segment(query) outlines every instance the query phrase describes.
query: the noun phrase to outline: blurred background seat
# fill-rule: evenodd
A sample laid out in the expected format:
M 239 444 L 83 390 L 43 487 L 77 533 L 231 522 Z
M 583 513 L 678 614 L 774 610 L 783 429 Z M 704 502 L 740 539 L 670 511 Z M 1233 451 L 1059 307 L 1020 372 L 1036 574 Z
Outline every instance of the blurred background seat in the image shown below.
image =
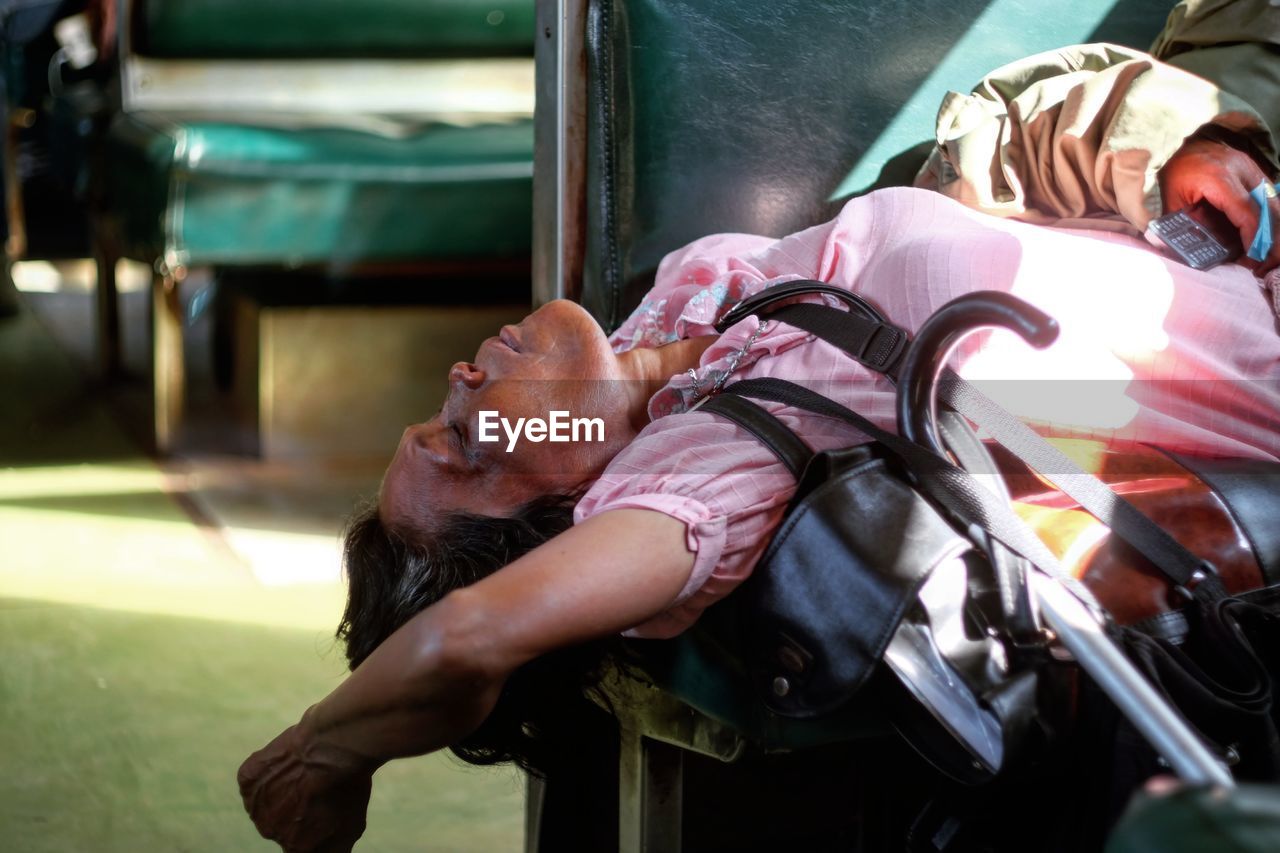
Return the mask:
M 372 0 L 356 4 L 334 0 L 262 3 L 251 0 L 123 0 L 118 24 L 120 104 L 109 121 L 102 153 L 98 228 L 103 356 L 108 371 L 119 365 L 112 273 L 116 257 L 136 258 L 153 266 L 154 430 L 157 449 L 169 448 L 183 410 L 182 318 L 175 285 L 195 266 L 311 268 L 344 278 L 375 269 L 424 274 L 443 262 L 525 259 L 529 253 L 532 162 L 532 7 L 523 0 Z
M 284 272 L 309 275 L 316 303 L 341 290 L 351 302 L 351 282 L 374 278 L 418 281 L 421 299 L 500 275 L 525 282 L 504 295 L 526 303 L 531 221 L 533 74 L 533 8 L 530 0 L 371 0 L 359 4 L 330 0 L 261 3 L 244 0 L 107 0 L 100 2 L 17 2 L 22 24 L 5 30 L 15 139 L 10 151 L 10 260 L 95 255 L 98 271 L 98 356 L 107 377 L 121 374 L 121 324 L 115 275 L 118 259 L 139 260 L 153 271 L 151 330 L 154 446 L 163 453 L 172 447 L 184 410 L 183 318 L 214 300 L 185 305 L 179 287 L 192 270 L 209 269 L 215 281 L 285 279 Z M 78 58 L 52 23 L 87 7 L 102 43 L 99 57 Z M 40 157 L 23 156 L 23 142 L 38 132 Z M 229 359 L 225 321 L 214 340 L 224 343 L 221 363 Z M 307 284 L 290 288 L 293 305 Z

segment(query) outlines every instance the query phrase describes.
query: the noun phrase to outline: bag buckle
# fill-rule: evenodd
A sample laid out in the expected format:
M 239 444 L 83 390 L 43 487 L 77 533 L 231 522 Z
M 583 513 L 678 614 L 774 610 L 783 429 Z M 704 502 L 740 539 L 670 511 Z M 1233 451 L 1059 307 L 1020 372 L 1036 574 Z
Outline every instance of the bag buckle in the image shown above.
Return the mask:
M 1201 560 L 1199 566 L 1191 575 L 1185 583 L 1174 586 L 1174 592 L 1189 602 L 1195 601 L 1195 590 L 1212 577 L 1220 583 L 1220 575 L 1214 564 L 1207 560 Z
M 860 362 L 891 379 L 896 379 L 897 370 L 908 342 L 908 337 L 902 329 L 887 323 L 880 323 L 875 331 L 868 339 L 862 351 L 857 357 Z

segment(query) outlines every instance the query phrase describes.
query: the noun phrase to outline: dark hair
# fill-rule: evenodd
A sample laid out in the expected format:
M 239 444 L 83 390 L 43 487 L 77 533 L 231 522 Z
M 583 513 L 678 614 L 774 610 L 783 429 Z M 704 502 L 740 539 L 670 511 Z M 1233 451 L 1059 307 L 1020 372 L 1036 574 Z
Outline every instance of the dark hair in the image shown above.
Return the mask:
M 389 636 L 412 617 L 457 588 L 474 583 L 572 526 L 573 497 L 553 496 L 534 499 L 507 518 L 461 513 L 450 514 L 425 543 L 410 540 L 382 522 L 375 502 L 354 514 L 344 533 L 344 564 L 348 582 L 347 604 L 335 635 L 345 642 L 348 664 L 353 670 Z M 508 678 L 495 709 L 477 731 L 450 749 L 460 758 L 474 765 L 514 762 L 532 773 L 545 776 L 585 718 L 600 714 L 588 696 L 604 653 L 604 642 L 561 650 L 526 664 Z

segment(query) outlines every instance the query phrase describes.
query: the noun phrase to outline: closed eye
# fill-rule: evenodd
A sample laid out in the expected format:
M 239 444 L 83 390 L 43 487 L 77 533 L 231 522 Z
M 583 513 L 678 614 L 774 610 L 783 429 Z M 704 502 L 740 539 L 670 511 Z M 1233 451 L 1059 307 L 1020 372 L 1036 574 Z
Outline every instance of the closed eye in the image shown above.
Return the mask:
M 474 460 L 471 455 L 462 430 L 458 424 L 454 423 L 449 425 L 453 442 L 455 443 L 460 457 L 469 467 L 474 467 Z

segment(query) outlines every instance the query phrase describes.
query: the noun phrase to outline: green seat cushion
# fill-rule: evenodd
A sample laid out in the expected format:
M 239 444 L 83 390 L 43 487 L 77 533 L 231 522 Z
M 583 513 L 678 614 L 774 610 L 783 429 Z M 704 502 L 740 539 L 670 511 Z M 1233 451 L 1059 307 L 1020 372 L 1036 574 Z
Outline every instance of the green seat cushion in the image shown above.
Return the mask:
M 532 55 L 534 42 L 534 0 L 293 0 L 141 0 L 135 5 L 138 22 L 135 51 L 152 56 L 174 58 L 258 58 L 411 57 Z
M 829 219 L 847 194 L 865 189 L 901 154 L 934 137 L 937 108 L 948 89 L 967 91 L 987 72 L 1014 59 L 1066 44 L 1102 40 L 1145 48 L 1160 29 L 1172 4 L 1169 0 L 1081 0 L 1070 5 L 1070 14 L 1046 14 L 1047 5 L 1016 0 L 882 0 L 860 3 L 778 2 L 774 0 L 630 0 L 596 4 L 587 29 L 588 65 L 587 239 L 582 300 L 609 329 L 620 323 L 650 287 L 659 262 L 668 253 L 707 233 L 740 232 L 779 237 Z M 923 151 L 891 177 L 908 182 L 925 156 Z
M 165 256 L 182 264 L 344 264 L 461 258 L 526 256 L 530 252 L 532 196 L 532 124 L 528 121 L 470 127 L 432 126 L 404 140 L 340 129 L 287 129 L 208 122 L 177 123 L 136 116 L 121 116 L 110 129 L 106 151 L 107 203 L 120 219 L 124 253 L 146 261 Z

